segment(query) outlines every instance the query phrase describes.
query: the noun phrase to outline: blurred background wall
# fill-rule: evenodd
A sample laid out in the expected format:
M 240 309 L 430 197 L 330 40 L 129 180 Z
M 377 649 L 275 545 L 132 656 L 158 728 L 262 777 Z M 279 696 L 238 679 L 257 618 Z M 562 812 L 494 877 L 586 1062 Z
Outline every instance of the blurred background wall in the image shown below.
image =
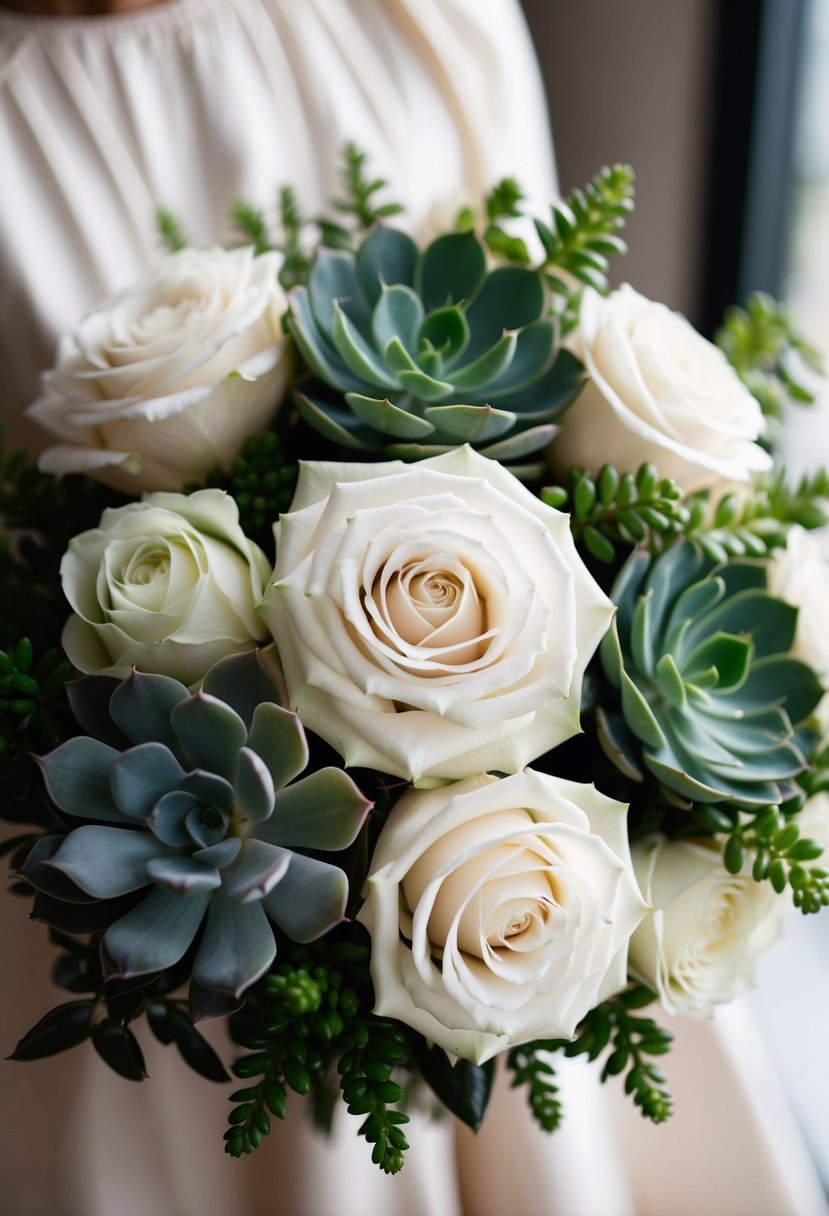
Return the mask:
M 628 228 L 630 254 L 616 271 L 647 295 L 693 316 L 700 308 L 716 78 L 716 40 L 720 5 L 714 0 L 578 0 L 522 0 L 546 83 L 562 193 L 584 184 L 601 165 L 625 160 L 634 166 L 637 177 L 636 210 Z

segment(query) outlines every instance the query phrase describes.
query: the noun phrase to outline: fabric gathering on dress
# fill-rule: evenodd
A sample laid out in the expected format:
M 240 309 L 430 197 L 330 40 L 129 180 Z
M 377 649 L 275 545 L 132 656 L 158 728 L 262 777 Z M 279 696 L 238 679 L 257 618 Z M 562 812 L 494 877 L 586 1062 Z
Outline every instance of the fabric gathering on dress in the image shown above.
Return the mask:
M 0 10 L 0 275 L 0 373 L 7 444 L 40 451 L 50 440 L 21 415 L 38 393 L 38 375 L 51 365 L 56 339 L 97 303 L 123 288 L 161 253 L 154 212 L 160 204 L 180 219 L 192 244 L 205 245 L 233 238 L 231 207 L 240 198 L 273 213 L 279 185 L 292 185 L 307 214 L 319 214 L 338 191 L 337 166 L 348 139 L 367 152 L 373 174 L 387 179 L 389 198 L 404 202 L 414 230 L 428 228 L 431 210 L 473 200 L 505 174 L 517 177 L 531 202 L 542 209 L 557 189 L 541 78 L 516 0 L 173 0 L 129 15 L 71 19 L 21 16 Z M 522 1094 L 498 1088 L 485 1127 L 477 1137 L 451 1120 L 417 1116 L 409 1138 L 416 1149 L 400 1177 L 381 1176 L 343 1110 L 328 1141 L 315 1134 L 299 1101 L 253 1156 L 237 1162 L 222 1155 L 227 1091 L 204 1085 L 173 1052 L 142 1036 L 151 1080 L 132 1087 L 113 1075 L 88 1047 L 31 1066 L 2 1063 L 6 1116 L 0 1129 L 3 1181 L 0 1211 L 17 1216 L 381 1216 L 625 1216 L 680 1212 L 670 1197 L 682 1195 L 685 1210 L 802 1216 L 822 1211 L 802 1149 L 771 1086 L 761 1110 L 752 1110 L 744 1077 L 760 1057 L 738 1007 L 716 1025 L 680 1023 L 671 1072 L 679 1112 L 668 1128 L 648 1127 L 619 1094 L 598 1087 L 585 1061 L 562 1061 L 561 1088 L 568 1119 L 551 1139 L 533 1125 Z M 24 901 L 7 900 L 0 938 L 4 975 L 0 1028 L 2 1055 L 60 996 L 50 983 L 46 927 L 28 923 Z M 721 1171 L 716 1205 L 698 1162 L 727 1160 L 732 1174 Z M 210 1037 L 228 1061 L 233 1048 L 215 1028 Z M 711 1119 L 704 1083 L 716 1087 L 716 1118 Z M 739 1123 L 741 1146 L 735 1149 L 731 1132 Z

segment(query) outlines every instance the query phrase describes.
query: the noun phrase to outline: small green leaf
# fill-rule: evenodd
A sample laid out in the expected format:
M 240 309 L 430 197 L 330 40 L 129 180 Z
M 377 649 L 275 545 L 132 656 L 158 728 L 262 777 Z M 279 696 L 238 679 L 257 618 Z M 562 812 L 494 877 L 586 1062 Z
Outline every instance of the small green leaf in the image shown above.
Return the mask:
M 460 1058 L 453 1064 L 444 1050 L 436 1046 L 429 1046 L 424 1040 L 417 1038 L 412 1045 L 413 1055 L 426 1082 L 449 1110 L 476 1132 L 482 1124 L 491 1095 L 494 1070 L 493 1059 L 480 1066 Z
M 25 1061 L 39 1059 L 54 1055 L 77 1045 L 90 1037 L 92 1032 L 91 1019 L 94 1003 L 91 999 L 63 1003 L 45 1015 L 19 1042 L 9 1058 L 13 1060 Z

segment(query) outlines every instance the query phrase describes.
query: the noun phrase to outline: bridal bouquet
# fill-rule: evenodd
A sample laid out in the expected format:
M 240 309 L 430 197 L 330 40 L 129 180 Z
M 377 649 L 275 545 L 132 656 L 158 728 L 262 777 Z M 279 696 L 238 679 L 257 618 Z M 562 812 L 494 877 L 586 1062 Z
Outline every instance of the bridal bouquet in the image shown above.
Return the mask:
M 146 1075 L 133 1024 L 140 1020 L 210 1082 L 228 1081 L 225 1065 L 195 1025 L 221 1017 L 237 1047 L 226 1151 L 249 1153 L 285 1113 L 288 1088 L 306 1096 L 324 1126 L 341 1096 L 386 1173 L 403 1166 L 409 1109 L 426 1088 L 473 1128 L 483 1121 L 496 1066 L 508 1069 L 546 1131 L 563 1117 L 554 1075 L 557 1053 L 598 1060 L 601 1081 L 616 1075 L 644 1115 L 660 1123 L 672 1105 L 658 1060 L 671 1038 L 643 1009 L 656 1000 L 667 1013 L 707 1017 L 751 983 L 758 957 L 778 936 L 787 900 L 806 913 L 829 903 L 822 848 L 829 840 L 829 640 L 822 622 L 829 572 L 812 531 L 827 520 L 829 477 L 823 471 L 791 485 L 770 454 L 783 406 L 811 398 L 803 373 L 820 365 L 784 310 L 762 295 L 730 314 L 714 346 L 672 311 L 606 279 L 632 199 L 632 171 L 613 166 L 532 223 L 513 180 L 499 182 L 479 207 L 462 206 L 433 240 L 416 241 L 352 147 L 336 219 L 303 220 L 291 190 L 283 190 L 276 232 L 248 205 L 235 209 L 244 244 L 207 250 L 189 247 L 179 220 L 159 214 L 170 253 L 137 283 L 86 317 L 62 342 L 31 413 L 56 439 L 34 470 L 20 454 L 3 458 L 0 503 L 12 532 L 1 553 L 0 760 L 14 892 L 28 898 L 58 950 L 53 979 L 69 995 L 20 1040 L 13 1059 L 41 1058 L 85 1042 L 126 1079 Z

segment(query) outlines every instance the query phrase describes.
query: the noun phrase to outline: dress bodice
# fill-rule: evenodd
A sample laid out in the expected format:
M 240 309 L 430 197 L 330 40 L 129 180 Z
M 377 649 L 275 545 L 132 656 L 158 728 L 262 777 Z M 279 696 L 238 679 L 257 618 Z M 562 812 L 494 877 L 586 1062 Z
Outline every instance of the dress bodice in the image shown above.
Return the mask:
M 159 203 L 181 218 L 192 243 L 207 244 L 230 237 L 229 211 L 239 197 L 272 212 L 280 184 L 292 185 L 312 216 L 339 190 L 337 175 L 344 143 L 351 139 L 369 154 L 372 172 L 389 180 L 389 195 L 403 202 L 417 225 L 435 201 L 467 191 L 477 195 L 506 173 L 518 176 L 529 196 L 542 201 L 554 190 L 554 172 L 542 92 L 527 31 L 515 0 L 277 0 L 171 0 L 167 3 L 113 17 L 63 18 L 21 16 L 0 10 L 0 274 L 0 375 L 4 388 L 4 411 L 19 439 L 37 447 L 40 433 L 18 416 L 37 394 L 37 375 L 52 363 L 55 340 L 88 310 L 136 277 L 160 252 L 154 214 Z

